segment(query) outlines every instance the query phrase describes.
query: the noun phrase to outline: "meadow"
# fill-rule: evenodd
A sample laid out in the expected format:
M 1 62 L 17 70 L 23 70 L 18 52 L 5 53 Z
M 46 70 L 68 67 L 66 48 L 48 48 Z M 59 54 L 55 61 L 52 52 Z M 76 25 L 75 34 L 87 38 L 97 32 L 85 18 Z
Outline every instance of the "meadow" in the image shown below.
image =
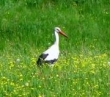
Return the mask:
M 0 97 L 110 97 L 110 1 L 108 0 L 48 0 L 1 0 L 0 3 Z M 49 66 L 45 65 L 41 68 L 37 68 L 36 61 L 39 55 L 51 45 L 54 41 L 53 30 L 56 26 L 60 27 L 68 36 L 68 39 L 63 38 L 65 37 L 60 36 L 60 54 L 59 58 L 54 67 L 50 68 Z

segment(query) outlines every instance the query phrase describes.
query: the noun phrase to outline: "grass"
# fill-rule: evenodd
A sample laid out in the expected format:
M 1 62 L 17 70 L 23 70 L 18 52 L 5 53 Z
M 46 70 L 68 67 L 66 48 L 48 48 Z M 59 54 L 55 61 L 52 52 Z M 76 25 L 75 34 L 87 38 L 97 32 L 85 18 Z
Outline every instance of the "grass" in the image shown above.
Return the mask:
M 109 97 L 110 95 L 110 44 L 110 29 L 110 6 L 109 8 L 110 3 L 109 1 L 99 0 L 76 0 L 72 1 L 62 0 L 27 0 L 23 1 L 19 0 L 1 0 L 0 3 L 0 64 L 0 97 L 32 97 Z M 54 68 L 49 68 L 47 65 L 39 69 L 36 65 L 36 60 L 41 52 L 42 52 L 49 46 L 53 43 L 53 38 L 52 33 L 54 26 L 58 26 L 70 37 L 67 40 L 60 36 L 60 49 L 61 51 L 59 59 L 55 64 Z

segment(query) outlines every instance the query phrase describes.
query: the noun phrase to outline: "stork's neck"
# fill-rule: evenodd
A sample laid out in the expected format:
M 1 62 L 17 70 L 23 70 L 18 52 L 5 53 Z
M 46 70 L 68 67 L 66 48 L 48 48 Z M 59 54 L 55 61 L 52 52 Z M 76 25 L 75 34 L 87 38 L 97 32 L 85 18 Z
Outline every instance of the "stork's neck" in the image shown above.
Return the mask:
M 59 45 L 59 36 L 57 32 L 56 31 L 54 32 L 55 36 L 55 40 L 54 44 Z

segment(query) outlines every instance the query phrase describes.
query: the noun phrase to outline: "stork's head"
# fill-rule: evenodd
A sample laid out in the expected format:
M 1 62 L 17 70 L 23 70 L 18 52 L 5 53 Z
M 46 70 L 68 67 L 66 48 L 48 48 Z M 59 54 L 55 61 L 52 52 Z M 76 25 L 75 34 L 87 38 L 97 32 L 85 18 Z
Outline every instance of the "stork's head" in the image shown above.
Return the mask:
M 56 32 L 66 37 L 68 37 L 59 27 L 55 27 L 55 32 Z

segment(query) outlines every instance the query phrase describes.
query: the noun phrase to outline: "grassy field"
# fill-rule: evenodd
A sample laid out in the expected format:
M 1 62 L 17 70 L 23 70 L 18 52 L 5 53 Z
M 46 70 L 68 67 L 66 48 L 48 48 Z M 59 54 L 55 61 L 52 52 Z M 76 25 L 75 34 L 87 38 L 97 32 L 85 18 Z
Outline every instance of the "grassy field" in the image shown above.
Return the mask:
M 110 1 L 108 0 L 48 0 L 1 0 L 0 3 L 0 97 L 110 97 Z M 59 26 L 70 38 L 66 39 L 64 37 L 60 37 L 60 50 L 61 52 L 58 60 L 53 68 L 46 66 L 41 67 L 43 68 L 38 68 L 35 63 L 38 56 L 52 44 L 54 39 L 53 35 L 53 30 L 55 26 Z

